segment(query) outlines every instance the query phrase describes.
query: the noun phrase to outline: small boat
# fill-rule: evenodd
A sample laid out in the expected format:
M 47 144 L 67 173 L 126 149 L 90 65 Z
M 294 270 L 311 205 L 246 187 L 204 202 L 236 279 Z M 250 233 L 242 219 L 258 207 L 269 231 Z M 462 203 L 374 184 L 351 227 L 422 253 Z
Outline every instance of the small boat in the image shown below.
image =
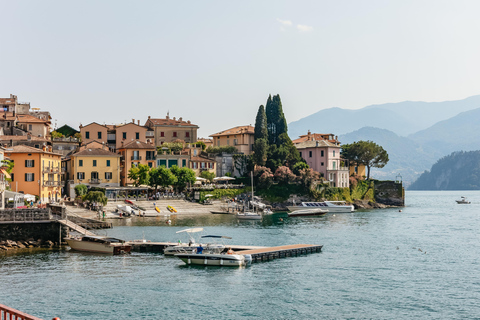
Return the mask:
M 318 208 L 314 208 L 310 209 L 306 209 L 296 210 L 292 212 L 289 212 L 288 215 L 289 217 L 306 216 L 313 216 L 324 215 L 329 212 L 327 211 L 329 210 Z
M 124 216 L 126 216 L 128 217 L 132 215 L 135 215 L 135 211 L 128 205 L 117 205 L 117 207 L 115 211 L 115 213 L 120 213 Z
M 155 209 L 159 214 L 161 212 L 159 208 L 156 206 L 155 205 Z
M 175 232 L 178 233 L 187 233 L 189 238 L 189 242 L 187 243 L 181 243 L 181 241 L 180 240 L 178 244 L 171 246 L 169 246 L 164 249 L 164 255 L 167 256 L 173 256 L 174 254 L 181 253 L 190 253 L 196 249 L 198 245 L 196 242 L 195 238 L 193 236 L 194 233 L 202 232 L 205 229 L 201 228 L 188 228 L 190 229 L 186 229 Z
M 119 239 L 110 237 L 102 236 L 90 236 L 84 235 L 80 238 L 64 238 L 72 250 L 88 252 L 104 253 L 117 255 L 119 254 L 130 253 L 131 249 L 131 246 L 126 244 L 124 240 Z
M 134 205 L 134 204 L 131 200 L 125 199 L 125 203 L 132 205 Z
M 345 201 L 324 201 L 322 202 L 301 202 L 301 204 L 297 206 L 287 206 L 287 209 L 292 212 L 298 210 L 314 208 L 320 208 L 328 210 L 329 213 L 348 213 L 354 211 L 354 205 L 349 204 Z
M 454 200 L 458 203 L 456 204 L 470 204 L 471 202 L 467 200 L 467 198 L 463 196 L 462 196 L 460 200 Z
M 196 248 L 196 250 L 191 253 L 183 253 L 175 254 L 175 256 L 187 264 L 191 265 L 224 266 L 230 266 L 234 267 L 243 266 L 251 263 L 251 255 L 238 255 L 229 249 L 229 253 L 223 253 L 225 246 L 221 245 L 208 244 L 205 248 L 201 245 Z M 231 239 L 231 237 L 221 236 L 209 235 L 201 237 L 204 238 Z
M 169 210 L 171 212 L 177 212 L 177 210 L 173 207 L 169 205 L 168 207 L 167 205 L 167 210 Z

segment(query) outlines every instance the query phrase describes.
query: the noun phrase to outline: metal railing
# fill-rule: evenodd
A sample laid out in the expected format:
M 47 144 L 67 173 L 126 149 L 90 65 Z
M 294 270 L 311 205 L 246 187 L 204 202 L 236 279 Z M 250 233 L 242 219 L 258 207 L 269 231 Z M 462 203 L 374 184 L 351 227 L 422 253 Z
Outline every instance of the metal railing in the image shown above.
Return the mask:
M 61 182 L 60 181 L 56 181 L 46 180 L 48 181 L 43 181 L 43 186 L 46 187 L 57 187 L 61 185 Z
M 42 320 L 42 319 L 25 313 L 15 309 L 6 306 L 2 304 L 0 304 L 0 319 L 12 319 L 33 320 Z
M 89 183 L 93 184 L 97 184 L 101 183 L 101 179 L 91 179 L 90 178 Z
M 131 160 L 142 160 L 142 157 L 140 156 L 133 156 L 132 155 Z

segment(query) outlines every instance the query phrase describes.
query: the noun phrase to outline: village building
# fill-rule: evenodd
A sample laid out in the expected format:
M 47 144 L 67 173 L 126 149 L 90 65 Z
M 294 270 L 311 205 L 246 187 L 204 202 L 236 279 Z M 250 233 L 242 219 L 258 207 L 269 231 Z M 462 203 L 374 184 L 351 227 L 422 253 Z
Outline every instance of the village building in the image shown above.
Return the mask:
M 174 117 L 170 118 L 168 114 L 165 119 L 151 118 L 150 115 L 145 123 L 145 127 L 146 127 L 153 131 L 154 144 L 158 147 L 167 142 L 173 142 L 177 140 L 181 140 L 187 143 L 193 143 L 197 141 L 197 131 L 199 127 L 189 121 L 184 121 L 181 117 L 177 119 Z
M 216 147 L 232 146 L 236 148 L 238 152 L 247 155 L 253 154 L 254 134 L 254 127 L 249 125 L 239 126 L 232 128 L 210 135 L 213 139 L 213 146 Z
M 140 141 L 135 140 L 125 144 L 125 145 L 119 147 L 118 151 L 121 156 L 121 163 L 120 167 L 121 169 L 120 178 L 122 186 L 132 185 L 134 181 L 128 178 L 128 171 L 133 167 L 138 167 L 139 164 L 146 165 L 150 168 L 155 167 L 156 155 L 156 149 L 154 145 L 149 143 L 145 143 Z
M 15 163 L 11 175 L 11 190 L 17 192 L 38 196 L 41 202 L 55 202 L 60 200 L 62 196 L 61 189 L 61 179 L 60 175 L 61 167 L 61 154 L 53 153 L 51 146 L 44 146 L 40 149 L 27 146 L 20 145 L 6 148 L 5 152 L 5 156 Z
M 87 185 L 87 187 L 116 187 L 120 186 L 120 155 L 109 151 L 105 146 L 102 148 L 86 148 L 67 157 L 63 166 L 68 173 L 67 192 L 69 197 L 75 197 L 74 187 L 79 184 Z

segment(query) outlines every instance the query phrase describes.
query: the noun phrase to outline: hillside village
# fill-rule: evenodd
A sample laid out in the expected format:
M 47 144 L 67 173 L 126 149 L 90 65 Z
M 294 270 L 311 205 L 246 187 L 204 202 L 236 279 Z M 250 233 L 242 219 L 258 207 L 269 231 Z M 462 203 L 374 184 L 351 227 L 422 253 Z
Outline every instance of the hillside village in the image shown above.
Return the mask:
M 52 128 L 52 117 L 48 111 L 41 111 L 27 103 L 20 103 L 16 95 L 0 99 L 0 106 L 4 110 L 0 117 L 0 159 L 4 164 L 0 172 L 1 190 L 9 189 L 14 193 L 33 195 L 40 203 L 57 202 L 65 198 L 75 198 L 75 186 L 82 184 L 90 188 L 104 188 L 109 199 L 133 191 L 137 194 L 148 195 L 152 190 L 149 186 L 137 185 L 130 175 L 129 170 L 134 167 L 148 166 L 148 168 L 171 167 L 186 168 L 192 170 L 197 178 L 195 183 L 201 184 L 206 171 L 213 177 L 240 177 L 236 154 L 248 156 L 253 153 L 255 128 L 249 125 L 240 125 L 212 134 L 206 138 L 197 137 L 198 125 L 193 121 L 180 117 L 152 115 L 145 119 L 134 119 L 130 122 L 111 125 L 97 123 L 94 118 L 90 123 L 74 128 L 64 125 L 58 128 Z M 349 175 L 365 176 L 365 167 L 348 166 L 340 156 L 341 143 L 334 134 L 313 133 L 308 132 L 291 141 L 308 166 L 318 173 L 330 187 L 349 188 Z M 4 159 L 14 163 L 13 168 L 8 168 Z M 2 208 L 5 207 L 5 192 L 2 192 Z

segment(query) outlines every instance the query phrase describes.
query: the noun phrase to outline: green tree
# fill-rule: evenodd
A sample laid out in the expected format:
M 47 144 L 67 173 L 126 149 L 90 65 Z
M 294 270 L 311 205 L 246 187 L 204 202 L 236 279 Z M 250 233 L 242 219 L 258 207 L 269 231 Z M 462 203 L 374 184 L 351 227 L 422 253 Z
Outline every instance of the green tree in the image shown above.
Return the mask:
M 253 152 L 254 150 L 253 156 L 253 160 L 255 164 L 262 166 L 264 166 L 267 160 L 268 154 L 268 143 L 267 139 L 261 138 L 260 139 L 256 139 L 253 146 Z
M 149 185 L 153 187 L 154 187 L 156 191 L 158 186 L 167 187 L 171 185 L 174 185 L 177 181 L 177 179 L 173 173 L 168 169 L 164 166 L 160 166 L 162 167 L 153 168 L 150 172 L 150 183 Z
M 268 139 L 267 121 L 267 117 L 265 111 L 264 105 L 260 105 L 260 106 L 257 113 L 255 124 L 254 133 L 254 137 L 255 141 L 258 139 Z
M 90 202 L 90 203 L 94 203 L 101 204 L 105 206 L 107 204 L 108 200 L 108 199 L 103 192 L 99 191 L 91 191 L 85 196 L 84 200 Z
M 248 172 L 252 171 L 253 170 L 252 157 L 250 156 L 245 155 L 241 154 L 234 154 L 233 157 L 235 169 L 237 170 L 240 176 L 247 176 Z
M 82 138 L 81 133 L 77 132 L 79 133 L 75 133 L 74 136 L 74 138 L 78 139 L 78 141 L 82 141 Z
M 138 167 L 132 167 L 128 172 L 128 176 L 127 176 L 129 179 L 134 181 L 134 185 L 137 187 L 140 185 L 148 185 L 150 177 L 149 173 L 150 169 L 148 165 L 139 164 Z
M 65 136 L 61 133 L 56 131 L 52 131 L 51 133 L 51 137 L 52 139 L 61 138 Z
M 76 196 L 82 196 L 86 195 L 88 190 L 87 186 L 83 184 L 80 184 L 74 187 L 74 188 Z
M 206 179 L 210 182 L 213 182 L 214 177 L 215 179 L 215 174 L 214 172 L 210 172 L 205 170 L 200 173 L 200 177 Z
M 342 146 L 341 154 L 344 160 L 348 160 L 350 164 L 363 165 L 367 168 L 367 181 L 370 176 L 370 169 L 373 167 L 379 168 L 383 168 L 387 164 L 389 160 L 388 153 L 382 147 L 371 141 L 359 141 L 351 144 L 346 144 Z
M 238 152 L 237 148 L 233 146 L 227 146 L 217 147 L 209 146 L 206 150 L 207 153 L 216 154 L 226 153 L 233 154 Z
M 298 162 L 292 167 L 292 171 L 296 176 L 300 175 L 300 170 L 307 169 L 309 168 L 308 164 L 306 162 L 302 161 Z
M 177 191 L 182 191 L 186 188 L 189 183 L 193 184 L 196 180 L 196 176 L 194 171 L 191 169 L 185 167 L 181 168 L 177 167 L 179 166 L 173 165 L 170 169 L 177 179 L 176 183 L 173 185 L 176 187 Z
M 280 145 L 279 136 L 284 133 L 288 132 L 287 123 L 283 111 L 281 100 L 279 95 L 272 96 L 273 98 L 269 95 L 266 106 L 267 127 L 268 135 L 268 140 L 270 145 L 276 144 L 278 146 Z

